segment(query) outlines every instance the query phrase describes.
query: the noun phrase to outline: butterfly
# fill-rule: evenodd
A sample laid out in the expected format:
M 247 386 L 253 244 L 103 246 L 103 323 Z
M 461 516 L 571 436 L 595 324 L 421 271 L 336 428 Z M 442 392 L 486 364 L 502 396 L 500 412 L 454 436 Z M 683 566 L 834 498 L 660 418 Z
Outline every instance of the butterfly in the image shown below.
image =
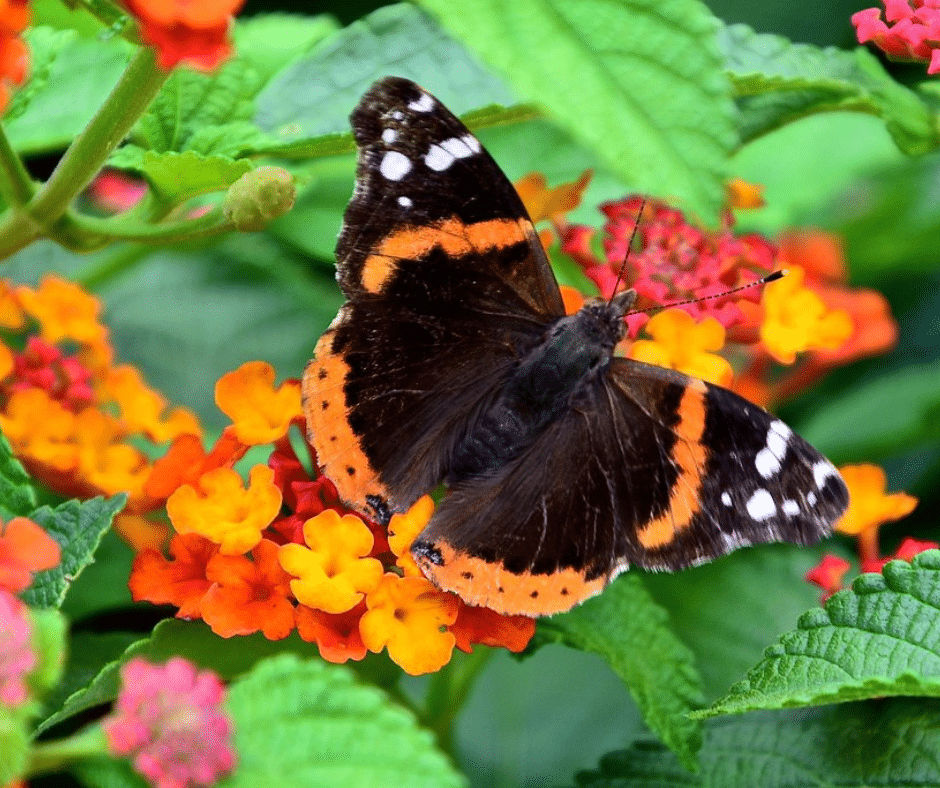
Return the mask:
M 448 489 L 431 519 L 412 544 L 411 554 L 428 580 L 468 602 L 508 614 L 539 616 L 565 611 L 598 592 L 627 567 L 674 571 L 707 561 L 745 545 L 777 541 L 810 544 L 827 535 L 848 504 L 847 488 L 834 466 L 779 419 L 728 390 L 676 372 L 614 355 L 635 292 L 588 302 L 577 314 L 566 315 L 559 288 L 533 225 L 511 183 L 469 130 L 431 94 L 404 78 L 388 77 L 372 85 L 350 117 L 359 152 L 356 185 L 337 244 L 337 280 L 347 300 L 319 342 L 302 380 L 308 432 L 323 469 L 349 507 L 384 523 L 443 482 Z

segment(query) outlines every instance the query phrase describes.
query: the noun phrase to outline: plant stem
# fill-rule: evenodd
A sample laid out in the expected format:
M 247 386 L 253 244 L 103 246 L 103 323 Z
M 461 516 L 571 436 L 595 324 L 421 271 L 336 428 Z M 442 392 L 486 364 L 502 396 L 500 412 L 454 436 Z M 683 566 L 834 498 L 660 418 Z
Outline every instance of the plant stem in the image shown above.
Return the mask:
M 1 123 L 0 126 L 0 192 L 9 206 L 14 207 L 20 207 L 28 203 L 35 193 L 36 188 L 22 161 L 13 149 Z
M 30 243 L 41 234 L 56 238 L 55 224 L 66 213 L 73 198 L 92 180 L 113 150 L 124 138 L 157 93 L 169 74 L 156 66 L 156 53 L 149 47 L 143 47 L 135 55 L 115 87 L 88 125 L 67 150 L 49 179 L 23 208 L 11 207 L 0 220 L 0 259 L 7 257 Z
M 100 725 L 94 724 L 65 739 L 34 743 L 26 775 L 31 776 L 46 772 L 57 771 L 78 760 L 93 756 L 107 754 L 107 741 L 103 730 Z
M 453 758 L 454 754 L 454 726 L 457 718 L 464 705 L 477 678 L 495 651 L 485 646 L 477 646 L 470 655 L 456 654 L 449 664 L 431 678 L 426 703 L 426 710 L 421 721 L 434 732 L 440 747 Z

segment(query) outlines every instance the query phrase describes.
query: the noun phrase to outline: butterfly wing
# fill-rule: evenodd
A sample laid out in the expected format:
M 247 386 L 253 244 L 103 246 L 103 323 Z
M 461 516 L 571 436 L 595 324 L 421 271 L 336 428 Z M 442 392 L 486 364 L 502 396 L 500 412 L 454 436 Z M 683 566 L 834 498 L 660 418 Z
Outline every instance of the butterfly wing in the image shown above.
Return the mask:
M 443 479 L 450 450 L 520 357 L 539 341 L 546 324 L 565 313 L 560 293 L 534 228 L 513 188 L 494 161 L 460 121 L 427 92 L 403 78 L 386 78 L 375 84 L 363 97 L 351 118 L 359 152 L 356 186 L 337 245 L 337 278 L 348 300 L 319 343 L 302 381 L 308 430 L 322 467 L 346 502 L 370 516 L 403 509 Z
M 441 587 L 459 594 L 465 601 L 509 614 L 544 615 L 562 611 L 599 592 L 614 576 L 632 565 L 650 569 L 676 570 L 703 562 L 749 544 L 777 541 L 811 544 L 826 535 L 848 503 L 847 489 L 833 466 L 778 419 L 729 391 L 671 371 L 616 357 L 605 375 L 524 454 L 491 477 L 454 486 L 411 549 L 424 573 Z

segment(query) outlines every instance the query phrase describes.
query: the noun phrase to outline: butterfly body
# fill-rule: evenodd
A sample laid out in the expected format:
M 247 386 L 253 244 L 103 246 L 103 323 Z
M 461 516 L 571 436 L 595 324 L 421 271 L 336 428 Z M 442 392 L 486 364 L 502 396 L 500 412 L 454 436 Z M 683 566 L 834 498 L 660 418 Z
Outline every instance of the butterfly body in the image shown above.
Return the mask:
M 351 118 L 360 153 L 356 188 L 337 247 L 338 280 L 348 300 L 320 341 L 302 382 L 308 430 L 322 467 L 346 503 L 368 516 L 386 520 L 444 482 L 448 489 L 430 522 L 411 547 L 417 564 L 432 582 L 469 602 L 507 613 L 543 615 L 565 610 L 597 592 L 628 566 L 674 570 L 706 561 L 744 545 L 770 541 L 813 542 L 826 535 L 847 504 L 847 490 L 834 467 L 779 420 L 731 392 L 681 374 L 613 355 L 633 293 L 590 303 L 574 315 L 566 316 L 559 289 L 538 238 L 511 184 L 463 124 L 427 92 L 405 79 L 385 78 L 368 90 Z

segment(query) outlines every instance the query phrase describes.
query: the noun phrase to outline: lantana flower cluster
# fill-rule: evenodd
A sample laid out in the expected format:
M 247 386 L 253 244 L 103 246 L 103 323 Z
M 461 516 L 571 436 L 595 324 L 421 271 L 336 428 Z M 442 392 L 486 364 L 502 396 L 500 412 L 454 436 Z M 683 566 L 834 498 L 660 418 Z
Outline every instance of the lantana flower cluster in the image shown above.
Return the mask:
M 733 210 L 761 206 L 759 190 L 741 181 L 730 185 L 727 207 L 720 230 L 698 228 L 680 211 L 659 201 L 633 196 L 599 206 L 606 220 L 602 230 L 566 222 L 562 214 L 551 216 L 563 252 L 571 257 L 604 298 L 629 287 L 638 292 L 635 313 L 627 316 L 629 335 L 621 351 L 635 359 L 671 368 L 732 389 L 766 408 L 803 390 L 833 367 L 888 350 L 897 340 L 897 327 L 885 298 L 875 291 L 848 287 L 843 252 L 836 236 L 815 230 L 784 234 L 775 243 L 756 233 L 735 234 Z M 788 273 L 781 280 L 727 294 L 783 267 Z M 579 308 L 584 298 L 565 287 L 566 306 L 571 310 Z M 649 317 L 645 310 L 654 310 L 668 307 Z M 575 184 L 559 188 L 569 191 Z
M 894 59 L 928 61 L 928 74 L 940 73 L 940 2 L 936 0 L 884 0 L 884 8 L 868 8 L 853 14 L 851 20 L 855 27 L 859 43 L 873 42 L 890 57 Z
M 0 281 L 0 428 L 20 461 L 34 477 L 62 496 L 83 498 L 127 492 L 129 496 L 128 515 L 137 515 L 163 505 L 163 499 L 151 496 L 143 489 L 151 471 L 151 461 L 133 443 L 142 439 L 161 445 L 183 434 L 200 435 L 200 426 L 195 416 L 185 409 L 169 406 L 165 398 L 147 385 L 135 367 L 116 363 L 106 327 L 100 321 L 101 303 L 81 288 L 54 275 L 46 275 L 36 288 Z
M 136 770 L 157 788 L 187 788 L 213 785 L 234 769 L 236 758 L 232 743 L 232 726 L 223 709 L 225 689 L 219 677 L 211 670 L 199 670 L 187 660 L 175 656 L 164 665 L 154 665 L 141 658 L 130 659 L 121 669 L 121 688 L 113 710 L 102 722 L 109 750 L 113 755 L 129 759 Z
M 233 421 L 207 454 L 197 436 L 181 435 L 156 465 L 144 489 L 156 496 L 167 496 L 167 511 L 174 530 L 167 555 L 152 547 L 137 554 L 129 583 L 134 599 L 176 606 L 179 618 L 200 619 L 222 637 L 259 633 L 271 640 L 283 639 L 296 629 L 301 639 L 316 644 L 324 660 L 341 663 L 383 650 L 409 674 L 436 671 L 450 660 L 454 646 L 468 652 L 476 642 L 522 651 L 535 631 L 530 618 L 501 616 L 489 609 L 468 607 L 455 595 L 439 591 L 421 575 L 409 555 L 410 542 L 434 513 L 431 498 L 422 498 L 406 513 L 393 516 L 388 529 L 344 507 L 331 481 L 319 474 L 314 450 L 304 441 L 305 460 L 297 456 L 291 438 L 303 434 L 299 383 L 292 379 L 275 388 L 275 371 L 263 362 L 251 362 L 221 378 L 216 387 L 216 403 Z M 267 463 L 250 468 L 247 484 L 233 467 L 251 446 L 274 444 Z

